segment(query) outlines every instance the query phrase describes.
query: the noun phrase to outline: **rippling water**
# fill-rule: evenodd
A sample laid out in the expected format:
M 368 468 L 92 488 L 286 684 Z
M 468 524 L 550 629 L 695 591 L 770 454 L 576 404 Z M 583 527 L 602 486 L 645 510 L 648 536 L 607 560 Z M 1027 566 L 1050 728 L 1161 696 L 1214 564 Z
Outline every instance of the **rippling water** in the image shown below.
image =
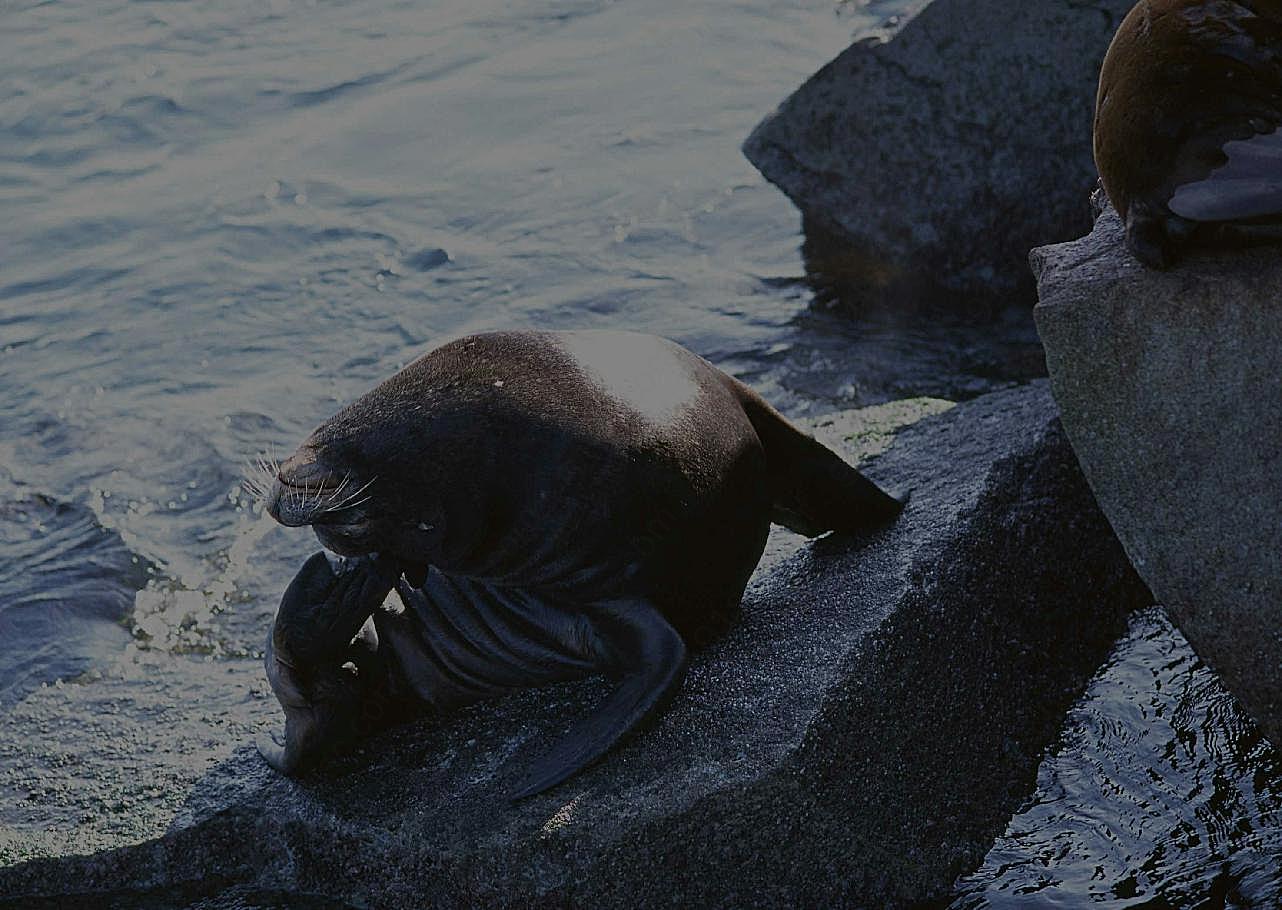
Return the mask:
M 992 848 L 979 871 L 962 882 L 954 910 L 1093 907 L 1110 908 L 1282 908 L 1282 754 L 1268 742 L 1158 608 L 1136 615 L 1130 630 L 1067 719 L 1061 743 L 1040 767 L 1036 793 Z
M 841 316 L 811 305 L 817 294 L 800 258 L 799 216 L 743 159 L 738 145 L 760 118 L 857 34 L 921 6 L 921 0 L 831 3 L 827 0 L 566 0 L 337 3 L 229 0 L 217 3 L 11 0 L 0 5 L 0 550 L 0 707 L 41 683 L 73 677 L 130 648 L 224 656 L 256 653 L 283 585 L 315 542 L 262 521 L 239 491 L 245 464 L 264 449 L 284 453 L 343 403 L 448 335 L 497 327 L 632 327 L 675 337 L 753 384 L 796 415 L 914 395 L 965 398 L 1026 376 L 1037 355 L 1026 312 L 981 325 L 962 318 L 905 319 L 893 312 Z M 1195 835 L 1205 844 L 1249 843 L 1235 827 L 1202 827 L 1173 796 L 1148 797 L 1147 776 L 1191 761 L 1179 736 L 1170 757 L 1137 735 L 1109 747 L 1122 800 L 1104 809 L 1175 854 Z M 1121 859 L 1083 840 L 1076 822 L 1031 809 L 994 850 L 982 892 L 994 901 L 1048 866 L 1089 890 L 1075 855 L 1037 844 L 1062 836 L 1102 862 L 1110 886 L 1125 879 Z M 1200 781 L 1230 795 L 1252 786 L 1248 819 L 1264 842 L 1278 843 L 1276 817 L 1255 810 L 1275 792 L 1277 776 L 1243 728 L 1217 728 L 1227 745 L 1198 753 Z M 1180 682 L 1163 651 L 1177 640 L 1161 629 L 1122 653 L 1109 674 Z M 1069 750 L 1056 766 L 1089 778 L 1095 753 Z M 1185 700 L 1195 715 L 1223 702 L 1203 687 Z
M 0 699 L 85 668 L 86 646 L 132 635 L 141 646 L 235 654 L 255 651 L 278 591 L 311 542 L 259 526 L 238 489 L 246 463 L 261 451 L 289 452 L 316 422 L 447 335 L 498 327 L 632 327 L 675 337 L 745 378 L 794 413 L 919 394 L 971 396 L 1020 373 L 1033 346 L 1026 315 L 993 328 L 957 320 L 905 326 L 892 312 L 851 320 L 809 309 L 797 213 L 744 160 L 737 147 L 756 121 L 853 36 L 921 3 L 914 0 L 866 4 L 567 0 L 340 3 L 230 0 L 215 4 L 65 0 L 0 6 L 0 472 L 0 554 L 11 567 L 0 579 Z M 26 512 L 52 502 L 44 522 L 63 540 L 34 575 Z M 83 578 L 91 552 L 110 552 L 94 585 L 73 590 L 56 577 Z M 130 614 L 140 564 L 152 579 Z M 107 621 L 85 638 L 78 633 L 91 616 Z
M 214 4 L 99 1 L 7 4 L 0 8 L 0 540 L 0 698 L 82 669 L 91 650 L 132 636 L 144 646 L 232 653 L 255 650 L 283 580 L 311 542 L 258 526 L 238 490 L 245 463 L 262 450 L 287 451 L 337 407 L 447 335 L 495 327 L 628 326 L 672 335 L 755 380 L 792 409 L 893 397 L 909 371 L 964 385 L 968 378 L 926 362 L 963 357 L 937 332 L 931 353 L 900 374 L 884 369 L 906 343 L 887 327 L 842 325 L 838 336 L 808 326 L 796 213 L 741 157 L 737 144 L 765 111 L 884 12 L 827 3 L 711 3 L 556 0 L 356 4 L 235 0 Z M 841 338 L 873 350 L 861 372 Z M 152 580 L 130 612 L 140 577 Z

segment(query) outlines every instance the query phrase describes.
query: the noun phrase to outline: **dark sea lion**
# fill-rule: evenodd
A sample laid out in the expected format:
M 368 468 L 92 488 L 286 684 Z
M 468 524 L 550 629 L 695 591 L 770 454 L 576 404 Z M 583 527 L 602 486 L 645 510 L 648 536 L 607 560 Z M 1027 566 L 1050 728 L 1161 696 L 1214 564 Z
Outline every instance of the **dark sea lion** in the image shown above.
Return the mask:
M 1161 269 L 1173 264 L 1186 244 L 1235 245 L 1282 238 L 1282 13 L 1282 0 L 1142 0 L 1126 15 L 1107 52 L 1100 76 L 1094 131 L 1094 155 L 1104 188 L 1126 226 L 1126 245 L 1144 264 Z
M 371 692 L 444 710 L 531 685 L 604 673 L 618 682 L 599 710 L 579 723 L 529 773 L 518 796 L 546 790 L 595 760 L 664 705 L 684 679 L 687 649 L 708 641 L 733 618 L 773 520 L 807 535 L 874 528 L 893 520 L 903 506 L 824 446 L 795 428 L 751 389 L 675 343 L 653 336 L 621 332 L 511 332 L 471 336 L 433 350 L 325 422 L 278 469 L 265 498 L 268 512 L 285 526 L 311 525 L 326 548 L 353 559 L 337 570 L 321 555 L 309 560 L 283 599 L 269 646 L 268 674 L 288 716 L 284 747 L 263 742 L 263 753 L 277 769 L 290 774 L 354 728 Z M 397 611 L 378 606 L 394 584 L 404 609 Z

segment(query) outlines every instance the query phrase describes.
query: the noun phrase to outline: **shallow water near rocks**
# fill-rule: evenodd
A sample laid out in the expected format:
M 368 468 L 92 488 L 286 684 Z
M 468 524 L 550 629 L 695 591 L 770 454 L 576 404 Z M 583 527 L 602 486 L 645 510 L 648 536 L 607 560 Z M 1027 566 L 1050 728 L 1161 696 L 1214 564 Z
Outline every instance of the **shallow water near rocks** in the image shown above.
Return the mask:
M 993 846 L 980 869 L 960 882 L 954 909 L 1099 906 L 1107 908 L 1282 907 L 1282 753 L 1261 737 L 1258 729 L 1158 607 L 1135 616 L 1130 629 L 1068 717 L 1060 743 L 1040 766 L 1036 792 Z
M 285 454 L 319 421 L 424 350 L 453 335 L 494 328 L 628 327 L 672 336 L 757 387 L 790 415 L 804 416 L 913 396 L 965 399 L 1033 375 L 1038 354 L 1027 313 L 918 320 L 887 312 L 844 314 L 820 307 L 801 258 L 800 217 L 743 159 L 738 145 L 763 115 L 852 40 L 921 1 L 858 3 L 557 0 L 350 4 L 294 0 L 212 3 L 26 1 L 0 6 L 0 411 L 0 711 L 10 710 L 43 684 L 95 686 L 96 675 L 146 654 L 199 662 L 193 680 L 257 654 L 281 589 L 316 541 L 263 520 L 240 490 L 246 464 L 262 451 Z M 1277 788 L 1274 769 L 1234 761 L 1249 735 L 1235 725 L 1197 768 L 1198 779 Z M 1127 740 L 1108 742 L 1125 791 L 1159 766 Z M 1118 664 L 1141 676 L 1166 666 L 1157 651 L 1122 648 Z M 1273 815 L 1254 820 L 1263 858 L 1282 838 Z M 0 779 L 26 783 L 33 771 L 9 753 L 0 756 Z M 42 801 L 0 815 L 39 829 Z M 1170 856 L 1186 848 L 1166 830 L 1143 828 Z M 1037 836 L 1052 839 L 1069 821 L 1041 816 Z M 1210 711 L 1215 699 L 1198 690 L 1190 711 Z M 63 811 L 73 823 L 86 800 L 68 797 Z M 57 732 L 50 707 L 24 705 Z M 1130 816 L 1148 807 L 1095 803 Z M 230 731 L 265 713 L 258 702 Z M 155 721 L 182 723 L 172 710 Z

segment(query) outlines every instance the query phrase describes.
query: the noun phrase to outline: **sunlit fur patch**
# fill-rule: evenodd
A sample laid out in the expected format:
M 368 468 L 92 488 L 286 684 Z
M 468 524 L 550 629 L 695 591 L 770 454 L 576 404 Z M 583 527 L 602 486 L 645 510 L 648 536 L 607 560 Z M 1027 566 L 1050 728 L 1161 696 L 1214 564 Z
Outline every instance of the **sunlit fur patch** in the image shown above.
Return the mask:
M 690 407 L 699 396 L 699 385 L 683 370 L 655 370 L 650 339 L 618 333 L 584 331 L 565 333 L 559 342 L 571 354 L 584 378 L 613 399 L 625 401 L 647 419 L 655 423 L 670 421 L 677 414 Z

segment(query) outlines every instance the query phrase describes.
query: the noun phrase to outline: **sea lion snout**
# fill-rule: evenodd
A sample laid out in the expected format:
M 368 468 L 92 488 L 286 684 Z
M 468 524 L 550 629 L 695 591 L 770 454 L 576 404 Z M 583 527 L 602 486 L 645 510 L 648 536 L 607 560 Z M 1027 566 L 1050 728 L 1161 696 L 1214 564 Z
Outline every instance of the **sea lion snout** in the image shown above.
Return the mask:
M 305 444 L 281 464 L 278 471 L 278 479 L 291 486 L 311 488 L 321 486 L 330 476 L 330 469 L 322 463 L 319 450 L 312 446 Z
M 341 531 L 344 526 L 351 526 L 354 530 L 362 523 L 359 508 L 367 502 L 372 481 L 362 482 L 350 471 L 337 471 L 328 464 L 316 447 L 305 444 L 293 455 L 281 464 L 264 499 L 265 510 L 279 523 L 288 527 L 299 527 L 307 525 L 332 525 Z M 345 552 L 345 555 L 362 555 L 366 550 L 355 553 Z
M 331 471 L 321 463 L 315 450 L 304 445 L 280 465 L 265 502 L 266 511 L 279 523 L 288 527 L 297 527 L 310 524 L 317 505 L 338 485 L 331 482 Z

